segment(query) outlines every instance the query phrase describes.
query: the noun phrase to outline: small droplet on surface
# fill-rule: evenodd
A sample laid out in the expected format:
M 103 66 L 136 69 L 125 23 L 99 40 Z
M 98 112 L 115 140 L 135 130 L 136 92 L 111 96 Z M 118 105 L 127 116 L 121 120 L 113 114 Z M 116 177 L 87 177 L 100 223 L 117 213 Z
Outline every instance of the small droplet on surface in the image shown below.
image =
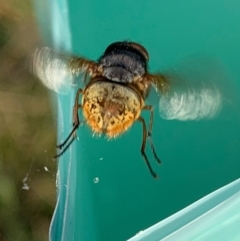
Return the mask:
M 99 178 L 97 177 L 96 176 L 93 180 L 93 181 L 95 184 L 99 183 Z

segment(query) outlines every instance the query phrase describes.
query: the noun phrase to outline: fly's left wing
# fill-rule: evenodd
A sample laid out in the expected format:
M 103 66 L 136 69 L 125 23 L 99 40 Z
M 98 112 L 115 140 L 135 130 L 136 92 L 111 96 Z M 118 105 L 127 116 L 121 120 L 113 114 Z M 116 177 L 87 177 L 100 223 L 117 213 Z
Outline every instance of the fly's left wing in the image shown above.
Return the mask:
M 70 89 L 73 84 L 74 86 L 74 76 L 81 74 L 83 74 L 85 78 L 87 74 L 91 76 L 97 75 L 99 71 L 98 70 L 99 68 L 98 63 L 81 57 L 75 57 L 64 55 L 62 55 L 47 47 L 44 47 L 40 49 L 36 49 L 33 59 L 33 64 L 32 68 L 33 72 L 42 82 L 46 87 L 59 93 L 67 93 Z

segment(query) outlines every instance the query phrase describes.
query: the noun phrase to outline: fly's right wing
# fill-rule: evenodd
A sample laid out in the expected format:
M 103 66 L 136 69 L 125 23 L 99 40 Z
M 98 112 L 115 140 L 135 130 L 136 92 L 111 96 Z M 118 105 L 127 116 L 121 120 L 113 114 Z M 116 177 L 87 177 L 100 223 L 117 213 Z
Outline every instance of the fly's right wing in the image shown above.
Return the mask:
M 219 112 L 222 106 L 222 94 L 217 86 L 213 81 L 205 80 L 192 81 L 184 78 L 182 79 L 172 75 L 156 74 L 150 74 L 148 78 L 155 88 L 159 95 L 159 111 L 160 115 L 163 119 L 172 120 L 177 120 L 184 121 L 206 119 L 210 119 L 216 116 Z
M 172 86 L 168 92 L 160 96 L 159 107 L 160 116 L 164 119 L 171 120 L 190 121 L 195 120 L 208 119 L 212 119 L 218 114 L 222 107 L 222 94 L 217 86 L 213 84 L 207 83 L 202 82 L 195 85 L 186 85 L 182 83 L 182 86 Z

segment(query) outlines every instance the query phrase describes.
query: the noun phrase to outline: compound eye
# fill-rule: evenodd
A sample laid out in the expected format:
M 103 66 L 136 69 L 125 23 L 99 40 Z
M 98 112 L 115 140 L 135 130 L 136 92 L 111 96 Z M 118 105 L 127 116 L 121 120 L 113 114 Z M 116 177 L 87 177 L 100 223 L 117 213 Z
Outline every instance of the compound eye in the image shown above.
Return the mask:
M 106 49 L 104 53 L 104 55 L 106 55 L 110 53 L 114 52 L 119 49 L 125 50 L 129 50 L 130 51 L 131 49 L 136 51 L 137 52 L 147 61 L 149 60 L 149 55 L 147 50 L 141 45 L 135 42 L 121 41 L 123 42 L 115 42 L 109 45 Z
M 149 60 L 149 56 L 148 52 L 143 46 L 139 44 L 134 42 L 130 42 L 130 44 L 131 46 L 142 54 L 146 60 L 147 62 Z

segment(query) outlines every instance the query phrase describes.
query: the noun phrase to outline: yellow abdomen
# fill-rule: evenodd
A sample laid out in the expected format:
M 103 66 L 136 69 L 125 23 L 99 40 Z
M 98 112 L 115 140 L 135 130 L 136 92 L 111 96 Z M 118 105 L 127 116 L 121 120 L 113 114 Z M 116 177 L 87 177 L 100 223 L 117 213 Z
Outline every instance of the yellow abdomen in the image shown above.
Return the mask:
M 84 92 L 82 101 L 83 105 L 83 114 L 87 122 L 87 123 L 96 134 L 106 134 L 110 138 L 115 137 L 124 132 L 130 127 L 139 116 L 143 105 L 143 101 L 137 92 L 127 86 L 112 82 L 98 81 L 91 84 L 86 88 Z

